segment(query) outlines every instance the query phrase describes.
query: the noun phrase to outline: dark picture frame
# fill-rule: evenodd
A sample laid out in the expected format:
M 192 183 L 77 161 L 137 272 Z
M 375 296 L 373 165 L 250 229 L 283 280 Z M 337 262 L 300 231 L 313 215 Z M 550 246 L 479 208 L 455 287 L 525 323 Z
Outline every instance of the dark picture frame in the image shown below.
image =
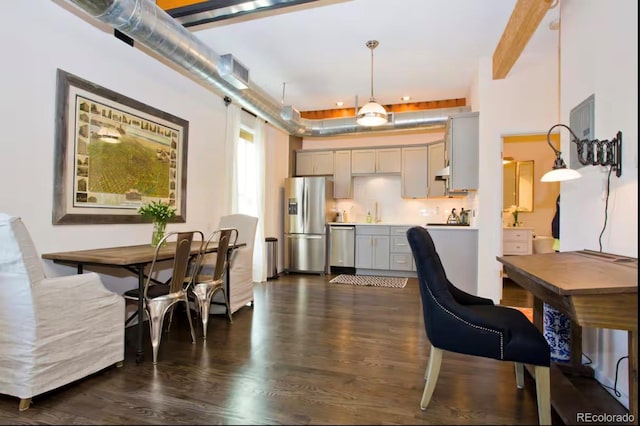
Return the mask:
M 53 218 L 53 225 L 143 223 L 151 221 L 137 213 L 139 207 L 151 201 L 164 201 L 176 208 L 176 217 L 170 222 L 186 222 L 187 155 L 188 149 L 188 121 L 105 88 L 62 70 L 57 69 Z

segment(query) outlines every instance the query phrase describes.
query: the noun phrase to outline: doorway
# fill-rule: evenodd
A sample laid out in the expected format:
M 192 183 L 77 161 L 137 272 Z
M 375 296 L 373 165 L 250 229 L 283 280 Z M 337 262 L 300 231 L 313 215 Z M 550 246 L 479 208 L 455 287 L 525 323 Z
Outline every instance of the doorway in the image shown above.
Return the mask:
M 508 211 L 511 206 L 519 207 L 518 220 L 524 226 L 532 229 L 535 236 L 551 236 L 551 224 L 555 211 L 555 203 L 560 190 L 560 184 L 556 182 L 545 183 L 540 181 L 541 177 L 552 167 L 555 157 L 553 150 L 547 145 L 546 134 L 531 134 L 511 136 L 503 136 L 503 162 L 510 161 L 503 165 L 503 226 L 512 223 L 507 215 L 511 215 Z M 551 134 L 551 143 L 559 149 L 559 134 Z
M 555 153 L 547 144 L 546 132 L 517 135 L 502 136 L 503 170 L 502 176 L 503 182 L 503 209 L 502 213 L 503 229 L 513 225 L 514 217 L 511 212 L 514 207 L 518 208 L 517 220 L 522 227 L 531 230 L 532 239 L 552 236 L 551 226 L 556 206 L 556 200 L 560 192 L 560 182 L 540 183 L 541 176 L 552 168 L 555 158 Z M 503 273 L 503 297 L 513 293 L 515 284 Z M 559 150 L 560 142 L 559 134 L 555 133 L 551 135 L 550 139 L 555 148 Z M 533 301 L 525 298 L 521 302 L 527 307 Z

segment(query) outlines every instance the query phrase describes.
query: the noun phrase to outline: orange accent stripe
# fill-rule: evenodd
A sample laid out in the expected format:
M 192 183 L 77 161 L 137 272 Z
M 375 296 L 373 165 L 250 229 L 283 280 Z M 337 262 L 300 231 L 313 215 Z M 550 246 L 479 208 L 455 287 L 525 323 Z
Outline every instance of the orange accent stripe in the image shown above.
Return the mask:
M 202 0 L 156 0 L 156 4 L 165 11 L 195 4 L 201 3 L 205 2 Z
M 457 107 L 466 106 L 466 98 L 457 98 L 455 99 L 451 99 L 432 101 L 406 103 L 383 105 L 388 112 L 400 112 L 417 111 L 433 109 Z M 354 108 L 342 108 L 338 109 L 302 111 L 300 113 L 301 117 L 307 119 L 317 119 L 336 118 L 353 117 L 357 114 Z

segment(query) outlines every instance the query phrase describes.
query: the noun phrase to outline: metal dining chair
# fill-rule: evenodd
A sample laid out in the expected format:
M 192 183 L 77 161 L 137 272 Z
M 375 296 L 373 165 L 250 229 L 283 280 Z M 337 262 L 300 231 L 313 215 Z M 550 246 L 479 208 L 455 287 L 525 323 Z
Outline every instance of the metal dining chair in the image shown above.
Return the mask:
M 195 300 L 202 321 L 203 331 L 203 338 L 206 339 L 210 307 L 214 294 L 220 291 L 223 295 L 229 321 L 232 322 L 232 313 L 230 307 L 228 295 L 225 288 L 225 277 L 228 267 L 227 254 L 229 249 L 235 246 L 238 238 L 238 230 L 234 228 L 221 228 L 211 233 L 204 244 L 200 255 L 194 269 L 194 275 L 193 282 L 190 288 Z M 204 259 L 206 254 L 210 249 L 212 244 L 217 244 L 216 262 L 213 268 L 212 275 L 203 274 Z
M 189 302 L 187 296 L 191 280 L 187 278 L 191 257 L 192 243 L 195 241 L 200 243 L 198 250 L 198 258 L 204 245 L 204 234 L 199 231 L 189 231 L 187 232 L 172 232 L 167 234 L 155 248 L 154 257 L 147 275 L 142 296 L 139 292 L 139 288 L 135 288 L 124 293 L 124 299 L 138 301 L 139 297 L 143 297 L 144 309 L 149 321 L 150 333 L 153 352 L 153 364 L 157 364 L 157 356 L 162 334 L 164 317 L 170 310 L 171 314 L 176 305 L 181 302 L 185 303 L 185 308 L 190 328 L 192 343 L 195 343 L 195 334 L 190 313 Z M 167 267 L 157 259 L 164 244 L 176 235 L 176 247 L 173 262 L 171 279 L 167 284 L 157 283 L 153 277 L 162 269 Z

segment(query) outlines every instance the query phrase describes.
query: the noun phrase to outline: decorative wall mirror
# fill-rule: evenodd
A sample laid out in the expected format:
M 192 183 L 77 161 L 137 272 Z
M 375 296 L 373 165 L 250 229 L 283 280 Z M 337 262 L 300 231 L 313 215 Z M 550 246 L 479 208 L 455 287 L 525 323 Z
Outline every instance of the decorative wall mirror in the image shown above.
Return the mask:
M 527 161 L 511 161 L 503 163 L 503 211 L 508 209 L 513 205 L 518 206 L 519 211 L 533 212 L 534 162 L 532 159 Z

